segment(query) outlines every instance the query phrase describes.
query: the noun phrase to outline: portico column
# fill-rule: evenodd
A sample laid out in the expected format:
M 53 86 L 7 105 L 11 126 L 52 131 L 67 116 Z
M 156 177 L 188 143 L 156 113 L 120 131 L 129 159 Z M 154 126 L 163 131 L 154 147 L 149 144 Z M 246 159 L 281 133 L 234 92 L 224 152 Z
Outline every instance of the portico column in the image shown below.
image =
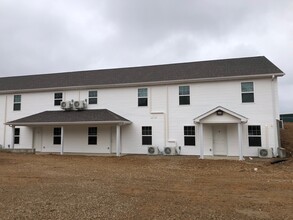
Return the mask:
M 243 148 L 242 144 L 243 146 L 242 141 L 242 126 L 241 122 L 239 123 L 238 124 L 238 138 L 239 154 L 239 160 L 243 160 L 243 157 L 242 146 Z
M 61 149 L 60 154 L 63 155 L 64 149 L 64 128 L 62 125 L 61 130 Z
M 199 127 L 200 139 L 200 159 L 204 159 L 204 141 L 203 128 L 203 124 L 201 123 L 199 123 Z
M 117 125 L 116 128 L 116 156 L 120 156 L 121 152 L 121 142 L 120 131 L 121 133 L 120 129 L 120 125 Z
M 14 145 L 15 133 L 15 126 L 11 126 L 12 130 L 11 139 L 11 148 L 14 149 Z

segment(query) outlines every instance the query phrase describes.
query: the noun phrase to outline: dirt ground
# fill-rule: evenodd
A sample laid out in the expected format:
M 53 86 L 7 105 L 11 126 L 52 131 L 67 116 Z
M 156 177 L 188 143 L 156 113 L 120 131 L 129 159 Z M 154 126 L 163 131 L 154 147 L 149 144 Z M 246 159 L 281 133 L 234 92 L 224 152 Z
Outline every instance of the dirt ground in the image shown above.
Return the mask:
M 256 159 L 243 161 L 229 160 L 201 160 L 194 156 L 127 156 L 119 157 L 87 156 L 34 155 L 30 154 L 16 154 L 0 152 L 0 219 L 293 219 L 293 160 L 272 165 L 269 160 Z

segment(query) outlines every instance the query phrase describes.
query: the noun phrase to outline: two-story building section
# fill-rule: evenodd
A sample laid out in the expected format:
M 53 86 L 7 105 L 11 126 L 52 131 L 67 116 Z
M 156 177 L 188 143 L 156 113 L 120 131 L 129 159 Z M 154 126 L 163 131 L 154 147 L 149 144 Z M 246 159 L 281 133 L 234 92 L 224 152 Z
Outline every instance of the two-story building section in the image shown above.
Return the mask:
M 37 152 L 78 153 L 114 153 L 119 156 L 121 154 L 148 154 L 148 146 L 156 146 L 154 153 L 168 147 L 169 153 L 177 152 L 183 155 L 198 155 L 202 158 L 208 155 L 237 156 L 241 159 L 245 156 L 258 156 L 258 148 L 272 148 L 275 155 L 279 146 L 277 119 L 279 119 L 278 98 L 278 87 L 277 82 L 278 76 L 284 76 L 283 72 L 265 57 L 240 58 L 150 66 L 47 74 L 20 76 L 0 78 L 0 145 L 4 148 L 32 148 Z

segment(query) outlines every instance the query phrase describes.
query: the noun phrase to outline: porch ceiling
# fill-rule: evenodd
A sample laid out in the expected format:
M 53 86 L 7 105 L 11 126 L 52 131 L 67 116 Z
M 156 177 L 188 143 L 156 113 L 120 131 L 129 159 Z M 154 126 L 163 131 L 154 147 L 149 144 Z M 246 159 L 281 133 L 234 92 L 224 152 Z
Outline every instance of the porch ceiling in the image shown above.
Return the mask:
M 6 125 L 19 126 L 24 126 L 45 125 L 63 125 L 86 124 L 118 124 L 122 125 L 132 123 L 128 120 L 119 115 L 112 112 L 107 109 L 97 109 L 95 110 L 71 111 L 46 111 L 36 114 L 32 115 L 12 121 L 5 123 Z

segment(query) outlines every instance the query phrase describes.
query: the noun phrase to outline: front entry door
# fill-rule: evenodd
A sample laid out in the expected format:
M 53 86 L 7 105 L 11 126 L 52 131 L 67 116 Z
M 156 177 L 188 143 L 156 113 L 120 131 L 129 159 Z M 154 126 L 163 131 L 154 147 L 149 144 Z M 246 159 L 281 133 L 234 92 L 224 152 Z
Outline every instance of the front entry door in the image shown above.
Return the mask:
M 214 125 L 213 128 L 213 151 L 214 155 L 227 155 L 227 127 L 224 125 Z

